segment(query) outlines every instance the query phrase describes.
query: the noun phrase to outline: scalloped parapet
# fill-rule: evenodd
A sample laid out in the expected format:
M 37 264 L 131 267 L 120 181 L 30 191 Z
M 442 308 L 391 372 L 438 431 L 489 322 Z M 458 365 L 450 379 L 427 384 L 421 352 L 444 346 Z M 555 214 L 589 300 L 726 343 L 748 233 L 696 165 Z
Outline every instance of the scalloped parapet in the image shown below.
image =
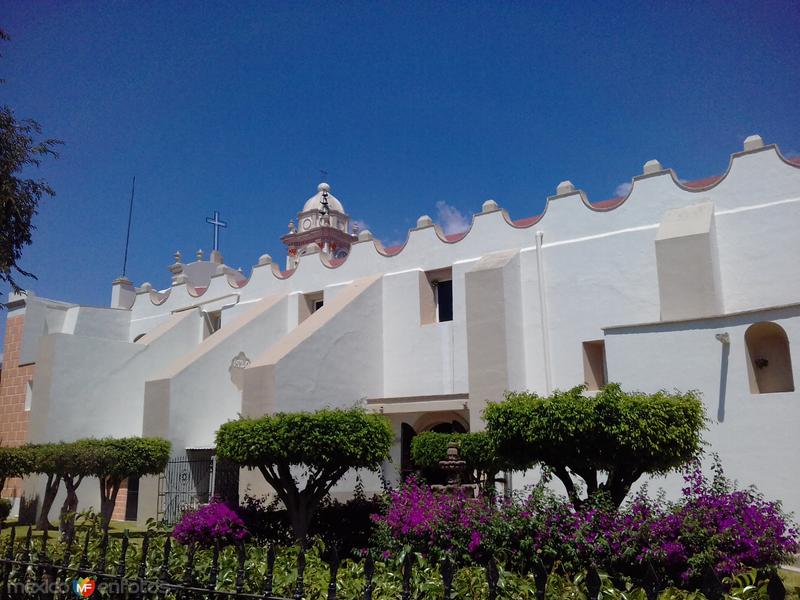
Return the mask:
M 702 197 L 720 186 L 731 186 L 749 189 L 757 176 L 767 172 L 789 173 L 780 169 L 800 167 L 800 159 L 783 157 L 776 145 L 765 145 L 760 136 L 754 135 L 745 139 L 742 151 L 733 154 L 724 174 L 687 182 L 680 179 L 675 172 L 654 159 L 645 162 L 641 174 L 632 178 L 628 194 L 591 203 L 586 193 L 567 180 L 558 184 L 555 195 L 548 197 L 543 211 L 538 215 L 514 219 L 494 200 L 485 201 L 467 230 L 446 235 L 428 214 L 420 216 L 403 243 L 386 246 L 367 229 L 359 231 L 349 256 L 334 259 L 311 245 L 291 268 L 281 269 L 269 255 L 261 255 L 250 277 L 222 263 L 221 257 L 184 264 L 179 253 L 169 269 L 173 275 L 171 288 L 159 291 L 147 286 L 137 288 L 131 302 L 130 289 L 115 282 L 116 306 L 132 308 L 139 297 L 147 296 L 153 306 L 161 306 L 171 298 L 169 305 L 182 306 L 215 290 L 216 294 L 230 293 L 218 287 L 217 279 L 224 280 L 228 289 L 246 291 L 254 284 L 258 289 L 252 292 L 259 296 L 285 287 L 281 282 L 299 277 L 303 280 L 289 286 L 307 290 L 324 282 L 313 283 L 323 272 L 345 268 L 348 277 L 401 268 L 425 262 L 424 257 L 434 251 L 437 242 L 449 247 L 465 245 L 466 255 L 532 245 L 532 236 L 524 230 L 547 228 L 549 237 L 566 238 L 571 236 L 604 235 L 606 231 L 634 226 L 636 222 L 657 220 L 664 209 L 693 202 L 694 194 Z M 762 164 L 751 172 L 737 178 L 737 163 L 750 157 Z M 478 224 L 487 219 L 495 223 L 500 219 L 507 227 L 504 234 L 497 224 L 484 227 Z M 452 261 L 460 260 L 462 252 L 454 251 Z M 575 207 L 574 200 L 588 213 L 581 214 Z M 717 207 L 733 200 L 719 199 Z M 744 192 L 734 196 L 737 202 L 743 199 Z M 617 220 L 606 213 L 619 213 Z M 440 256 L 438 262 L 453 262 Z M 382 264 L 382 259 L 395 262 Z M 270 276 L 276 284 L 269 284 Z

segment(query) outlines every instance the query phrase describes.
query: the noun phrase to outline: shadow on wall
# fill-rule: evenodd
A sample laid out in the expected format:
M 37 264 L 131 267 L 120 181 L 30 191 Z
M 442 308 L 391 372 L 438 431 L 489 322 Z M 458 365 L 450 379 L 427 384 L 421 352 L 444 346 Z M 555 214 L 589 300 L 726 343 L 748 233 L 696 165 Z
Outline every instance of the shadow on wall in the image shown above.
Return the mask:
M 720 423 L 724 422 L 725 416 L 725 407 L 730 349 L 730 338 L 728 333 L 723 333 L 716 336 L 721 343 L 722 349 L 719 388 L 719 399 L 718 404 L 717 419 Z

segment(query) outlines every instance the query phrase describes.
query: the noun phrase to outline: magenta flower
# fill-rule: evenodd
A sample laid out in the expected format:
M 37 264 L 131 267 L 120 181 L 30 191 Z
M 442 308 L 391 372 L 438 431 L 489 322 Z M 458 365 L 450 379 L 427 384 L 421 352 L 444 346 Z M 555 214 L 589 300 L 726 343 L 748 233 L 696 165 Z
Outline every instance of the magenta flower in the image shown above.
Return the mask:
M 172 536 L 182 544 L 191 544 L 195 543 L 205 546 L 213 546 L 216 542 L 222 546 L 233 544 L 250 536 L 243 522 L 233 509 L 222 502 L 212 501 L 213 502 L 194 511 L 185 513 L 179 523 L 174 527 Z

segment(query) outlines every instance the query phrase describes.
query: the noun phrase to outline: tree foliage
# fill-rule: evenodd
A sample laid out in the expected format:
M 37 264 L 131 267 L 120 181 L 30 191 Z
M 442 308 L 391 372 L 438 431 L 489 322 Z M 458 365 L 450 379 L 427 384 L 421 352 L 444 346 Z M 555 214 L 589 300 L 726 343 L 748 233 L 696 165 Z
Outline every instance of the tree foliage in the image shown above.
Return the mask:
M 383 416 L 369 415 L 359 409 L 327 409 L 314 412 L 282 413 L 251 419 L 234 420 L 221 426 L 216 436 L 217 452 L 220 457 L 244 466 L 258 469 L 286 506 L 295 536 L 301 541 L 305 541 L 312 518 L 320 503 L 334 485 L 351 469 L 365 469 L 376 470 L 388 456 L 394 437 L 389 423 Z
M 108 527 L 119 490 L 123 481 L 129 478 L 135 478 L 162 473 L 169 460 L 171 448 L 170 442 L 160 438 L 129 437 L 121 438 L 86 439 L 78 442 L 79 448 L 88 452 L 89 471 L 100 480 L 101 502 L 100 504 L 104 527 Z
M 466 471 L 474 473 L 475 477 L 484 493 L 492 494 L 497 474 L 506 468 L 505 461 L 494 452 L 492 445 L 492 440 L 488 432 L 450 433 L 429 432 L 419 433 L 413 438 L 411 448 L 411 455 L 414 465 L 426 471 L 433 471 L 439 469 L 439 462 L 447 458 L 447 450 L 450 443 L 455 442 L 459 447 L 459 457 L 466 462 Z
M 701 449 L 705 415 L 702 403 L 695 393 L 626 393 L 616 384 L 609 384 L 593 397 L 583 396 L 583 385 L 545 398 L 532 393 L 509 393 L 503 402 L 490 404 L 484 414 L 496 454 L 514 469 L 527 469 L 536 464 L 546 465 L 562 481 L 573 504 L 579 505 L 587 499 L 581 497 L 579 477 L 585 483 L 587 498 L 605 495 L 616 507 L 621 504 L 634 482 L 646 473 L 659 475 L 677 469 L 697 456 Z M 606 481 L 600 482 L 600 473 L 606 474 Z
M 17 120 L 11 107 L 1 104 L 0 109 L 0 280 L 9 283 L 16 292 L 20 289 L 14 278 L 15 273 L 32 277 L 36 277 L 21 268 L 18 263 L 21 259 L 23 248 L 31 243 L 34 226 L 31 221 L 37 213 L 39 203 L 44 196 L 54 196 L 55 192 L 45 180 L 26 177 L 25 172 L 32 167 L 39 167 L 43 158 L 59 156 L 54 149 L 63 142 L 55 139 L 38 139 L 41 134 L 41 126 L 32 119 Z M 0 40 L 9 40 L 7 34 L 0 29 Z
M 0 446 L 0 490 L 2 490 L 7 480 L 16 477 L 21 477 L 32 472 L 32 455 L 29 447 L 25 446 L 19 447 L 10 447 Z

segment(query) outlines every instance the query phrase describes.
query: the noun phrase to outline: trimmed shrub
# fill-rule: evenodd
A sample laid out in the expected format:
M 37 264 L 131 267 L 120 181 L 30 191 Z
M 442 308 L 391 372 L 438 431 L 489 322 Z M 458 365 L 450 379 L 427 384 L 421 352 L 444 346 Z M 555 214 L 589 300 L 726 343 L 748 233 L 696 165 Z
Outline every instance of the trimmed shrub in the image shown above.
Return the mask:
M 304 542 L 308 536 L 314 513 L 333 486 L 351 469 L 366 469 L 377 470 L 388 456 L 394 437 L 390 423 L 383 416 L 366 414 L 362 409 L 329 409 L 308 413 L 281 413 L 253 419 L 242 419 L 226 423 L 218 430 L 216 438 L 218 455 L 237 464 L 258 469 L 285 505 L 296 539 Z M 305 473 L 300 482 L 295 478 L 294 467 L 301 467 Z
M 466 462 L 466 469 L 479 484 L 484 494 L 493 495 L 497 474 L 505 468 L 505 462 L 496 455 L 492 446 L 492 441 L 488 432 L 452 433 L 422 432 L 413 438 L 411 448 L 411 455 L 414 465 L 422 469 L 423 476 L 427 479 L 430 474 L 438 472 L 440 468 L 439 462 L 446 459 L 448 446 L 452 441 L 458 444 L 460 458 Z
M 571 501 L 577 508 L 589 498 L 604 496 L 615 506 L 620 506 L 635 482 L 644 474 L 661 475 L 680 468 L 698 456 L 702 446 L 701 434 L 706 422 L 704 408 L 698 396 L 691 392 L 685 394 L 660 392 L 654 394 L 624 393 L 618 384 L 608 384 L 593 397 L 583 396 L 584 385 L 543 398 L 531 393 L 509 393 L 503 402 L 491 404 L 486 408 L 484 415 L 495 453 L 513 469 L 526 469 L 538 464 L 547 465 L 564 485 Z M 585 485 L 587 497 L 580 497 L 581 479 Z M 605 481 L 601 481 L 601 474 L 606 474 Z
M 159 474 L 164 471 L 169 460 L 171 447 L 170 442 L 161 438 L 129 437 L 120 438 L 86 439 L 75 443 L 88 451 L 90 463 L 89 471 L 100 480 L 101 501 L 100 505 L 105 529 L 107 530 L 119 490 L 123 481 L 127 479 Z
M 33 458 L 29 446 L 14 447 L 0 446 L 0 491 L 4 488 L 7 480 L 16 477 L 22 477 L 31 472 L 33 462 Z

